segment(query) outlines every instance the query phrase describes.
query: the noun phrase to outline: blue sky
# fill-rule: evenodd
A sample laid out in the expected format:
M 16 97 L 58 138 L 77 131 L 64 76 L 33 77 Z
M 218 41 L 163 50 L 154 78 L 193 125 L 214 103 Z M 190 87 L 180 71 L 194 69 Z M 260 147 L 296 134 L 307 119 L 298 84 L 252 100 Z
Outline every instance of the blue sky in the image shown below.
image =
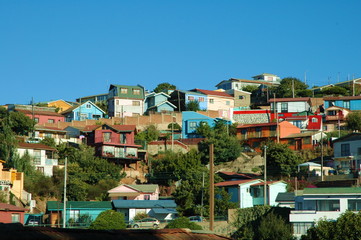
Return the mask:
M 61 99 L 72 101 L 79 97 L 108 92 L 109 84 L 142 85 L 151 91 L 160 82 L 169 82 L 181 89 L 202 88 L 212 90 L 219 81 L 231 78 L 251 79 L 251 77 L 263 73 L 274 73 L 282 78 L 292 76 L 304 80 L 306 72 L 308 85 L 320 85 L 344 80 L 361 77 L 361 20 L 359 13 L 361 2 L 357 0 L 339 1 L 308 0 L 300 1 L 281 0 L 273 1 L 232 1 L 192 0 L 173 1 L 169 0 L 159 1 L 116 0 L 96 1 L 89 0 L 37 1 L 0 0 L 0 81 L 1 85 L 0 104 L 16 103 L 21 104 L 29 103 L 32 97 L 37 102 Z

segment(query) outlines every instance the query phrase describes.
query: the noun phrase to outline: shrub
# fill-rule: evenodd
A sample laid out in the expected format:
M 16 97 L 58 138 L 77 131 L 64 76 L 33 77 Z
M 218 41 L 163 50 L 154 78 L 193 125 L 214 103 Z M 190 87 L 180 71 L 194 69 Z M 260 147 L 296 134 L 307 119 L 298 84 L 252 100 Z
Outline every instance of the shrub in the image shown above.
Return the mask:
M 193 222 L 189 222 L 191 221 L 186 217 L 180 217 L 170 222 L 165 228 L 171 229 L 172 228 L 187 228 L 191 230 L 203 230 L 202 226 L 199 225 Z
M 122 213 L 117 212 L 113 210 L 106 210 L 99 214 L 95 221 L 91 223 L 89 229 L 98 230 L 114 230 L 125 229 L 126 227 L 124 216 Z

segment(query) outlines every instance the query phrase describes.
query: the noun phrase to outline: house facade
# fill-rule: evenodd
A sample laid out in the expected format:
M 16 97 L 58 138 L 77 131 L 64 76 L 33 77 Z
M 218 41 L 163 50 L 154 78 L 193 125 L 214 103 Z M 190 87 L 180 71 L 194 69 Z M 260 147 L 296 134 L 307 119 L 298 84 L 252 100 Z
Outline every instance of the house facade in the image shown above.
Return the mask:
M 61 112 L 65 111 L 70 108 L 74 106 L 68 102 L 61 99 L 59 100 L 51 101 L 47 103 L 48 105 L 48 107 L 52 107 L 53 108 L 58 109 L 58 112 Z
M 36 139 L 41 140 L 45 139 L 46 138 L 53 138 L 56 144 L 60 144 L 62 142 L 67 142 L 66 130 L 60 129 L 61 128 L 43 126 L 39 125 L 36 125 L 35 127 L 34 136 Z
M 109 88 L 108 99 L 108 112 L 110 117 L 117 117 L 136 116 L 143 115 L 144 111 L 144 106 L 145 92 L 144 88 L 140 85 L 133 86 L 123 85 L 115 85 L 111 84 Z
M 231 89 L 230 90 L 226 90 L 226 93 L 230 94 L 234 99 L 234 107 L 236 108 L 240 108 L 247 109 L 250 107 L 251 103 L 251 93 L 246 91 Z
M 90 221 L 94 221 L 101 212 L 112 209 L 112 205 L 110 201 L 66 201 L 66 227 L 89 227 Z M 62 223 L 64 207 L 64 203 L 59 201 L 48 201 L 46 210 L 49 215 L 48 225 L 49 223 L 53 227 L 61 227 Z
M 61 113 L 64 115 L 67 122 L 76 121 L 83 121 L 88 119 L 91 120 L 99 120 L 100 118 L 104 118 L 105 114 L 105 112 L 91 101 L 88 101 L 78 106 L 74 107 L 73 107 Z
M 200 110 L 207 110 L 208 108 L 208 96 L 202 93 L 190 91 L 175 90 L 170 94 L 170 98 L 169 100 L 177 109 L 177 111 L 188 111 L 187 106 L 188 103 L 194 101 L 198 102 Z
M 6 162 L 2 160 L 0 160 L 0 191 L 1 191 L 6 194 L 5 195 L 8 200 L 10 196 L 10 192 L 15 195 L 18 199 L 22 199 L 23 195 L 24 185 L 24 174 L 23 172 L 19 172 L 18 173 L 16 169 L 11 169 L 7 171 L 6 172 L 3 168 L 3 164 Z
M 11 104 L 9 105 L 8 106 L 8 111 L 12 111 L 24 113 L 27 116 L 35 121 L 35 123 L 40 124 L 51 123 L 64 122 L 65 120 L 64 116 L 57 112 L 55 108 L 53 107 L 40 107 L 29 105 L 17 105 Z
M 272 112 L 276 112 L 280 117 L 284 116 L 281 114 L 286 113 L 292 113 L 309 112 L 311 109 L 311 98 L 309 97 L 305 97 L 301 98 L 270 98 L 268 102 L 270 103 L 271 109 Z
M 361 110 L 361 96 L 341 96 L 339 97 L 324 97 L 324 105 L 325 109 L 330 108 L 328 107 L 336 106 L 344 108 L 349 109 L 352 111 L 357 110 Z
M 125 221 L 133 220 L 135 216 L 139 213 L 144 213 L 161 221 L 169 221 L 175 219 L 177 216 L 177 212 L 176 208 L 177 206 L 174 200 L 113 200 L 112 203 L 115 210 L 124 214 L 125 218 Z
M 53 174 L 53 168 L 57 166 L 58 166 L 58 159 L 55 153 L 56 153 L 56 149 L 43 144 L 37 143 L 29 143 L 19 142 L 17 148 L 17 152 L 21 158 L 23 156 L 27 153 L 32 159 L 31 163 L 36 169 L 37 170 L 41 172 L 46 176 L 50 176 L 50 178 Z
M 18 207 L 14 205 L 4 203 L 0 203 L 0 222 L 3 223 L 19 223 L 24 224 L 24 214 L 29 210 L 21 207 Z
M 158 93 L 153 92 L 153 93 L 148 94 L 145 96 L 144 107 L 146 113 L 153 112 L 174 112 L 174 111 L 177 107 L 168 101 L 168 99 L 171 97 L 167 94 L 162 92 Z
M 88 101 L 90 101 L 94 103 L 101 102 L 107 102 L 108 98 L 108 93 L 106 93 L 102 94 L 94 95 L 83 97 L 76 99 L 76 102 L 80 103 L 84 103 Z
M 116 187 L 108 191 L 109 196 L 111 200 L 158 200 L 159 198 L 159 186 L 156 184 L 135 184 L 131 185 L 123 184 L 121 185 Z
M 346 188 L 340 187 L 338 188 L 305 188 L 302 193 L 295 197 L 295 210 L 290 212 L 289 218 L 290 222 L 293 226 L 293 230 L 294 236 L 299 238 L 302 235 L 306 234 L 308 229 L 313 226 L 321 219 L 326 219 L 330 221 L 335 220 L 343 213 L 347 210 L 358 212 L 361 208 L 361 187 L 352 187 Z
M 336 106 L 332 106 L 328 108 L 324 111 L 325 116 L 324 126 L 324 130 L 328 132 L 335 131 L 341 129 L 343 129 L 346 124 L 346 119 L 347 115 L 352 111 L 346 108 Z

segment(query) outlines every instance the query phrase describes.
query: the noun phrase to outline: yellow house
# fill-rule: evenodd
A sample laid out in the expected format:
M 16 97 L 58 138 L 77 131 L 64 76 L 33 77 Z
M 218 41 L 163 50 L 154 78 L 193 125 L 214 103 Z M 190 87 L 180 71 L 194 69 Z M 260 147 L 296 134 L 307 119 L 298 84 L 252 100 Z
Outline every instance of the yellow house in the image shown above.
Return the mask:
M 48 102 L 48 107 L 54 107 L 59 109 L 58 113 L 65 111 L 70 108 L 73 107 L 71 104 L 65 101 L 60 99 L 61 100 L 59 100 Z
M 7 194 L 10 192 L 15 195 L 18 199 L 22 199 L 22 195 L 24 186 L 24 173 L 22 172 L 17 172 L 17 170 L 12 168 L 8 171 L 4 171 L 3 168 L 3 164 L 6 161 L 0 160 L 0 190 L 5 192 Z

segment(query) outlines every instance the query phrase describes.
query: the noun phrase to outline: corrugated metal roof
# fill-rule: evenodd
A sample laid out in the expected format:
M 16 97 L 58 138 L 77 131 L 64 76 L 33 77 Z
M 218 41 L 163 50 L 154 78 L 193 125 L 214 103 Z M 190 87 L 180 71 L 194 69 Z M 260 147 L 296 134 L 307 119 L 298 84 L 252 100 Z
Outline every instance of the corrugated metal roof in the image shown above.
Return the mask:
M 278 202 L 294 202 L 295 200 L 295 193 L 293 192 L 287 192 L 283 193 L 279 192 L 277 196 L 275 201 Z
M 19 142 L 18 144 L 18 148 L 31 149 L 47 150 L 56 151 L 56 149 L 46 145 L 39 143 L 29 143 Z
M 248 179 L 244 180 L 240 180 L 228 181 L 217 183 L 214 185 L 218 187 L 230 186 L 234 186 L 243 184 L 248 183 L 254 181 L 261 181 L 258 179 Z
M 114 200 L 112 201 L 114 206 L 114 207 L 119 209 L 122 208 L 176 208 L 177 206 L 174 200 Z
M 311 195 L 326 194 L 361 194 L 361 187 L 341 187 L 337 188 L 305 188 L 303 191 L 303 195 L 307 195 L 307 194 Z
M 23 211 L 28 211 L 29 209 L 24 208 L 9 204 L 4 203 L 0 203 L 0 211 L 8 211 L 6 210 L 13 211 L 20 211 L 25 212 Z
M 67 208 L 76 209 L 112 209 L 112 206 L 111 201 L 67 201 L 67 205 L 66 206 Z M 61 210 L 63 209 L 63 202 L 55 201 L 48 201 L 47 204 L 47 210 L 52 211 L 56 210 L 57 211 L 58 209 Z

